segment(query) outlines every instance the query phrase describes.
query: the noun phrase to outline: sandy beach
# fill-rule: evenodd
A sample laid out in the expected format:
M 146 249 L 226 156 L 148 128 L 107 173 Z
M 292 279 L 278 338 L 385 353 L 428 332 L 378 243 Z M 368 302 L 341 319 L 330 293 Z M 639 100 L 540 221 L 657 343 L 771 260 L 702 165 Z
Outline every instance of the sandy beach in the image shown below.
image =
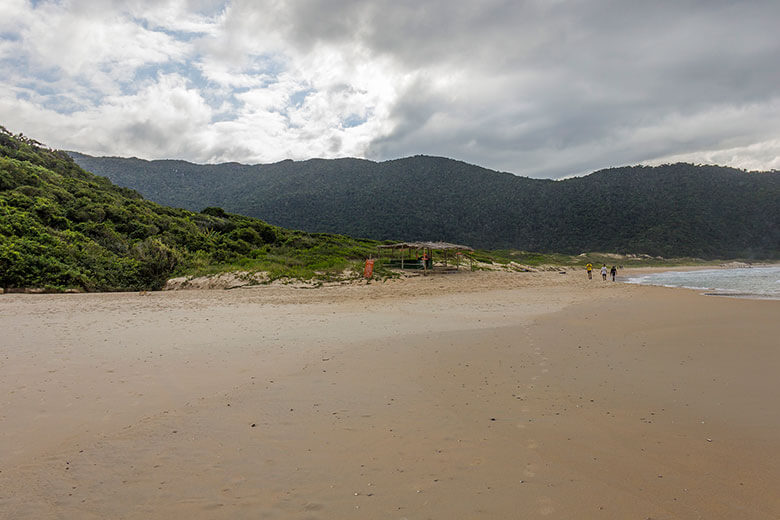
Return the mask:
M 465 272 L 368 284 L 304 289 L 281 287 L 144 293 L 48 295 L 0 294 L 0 519 L 504 519 L 509 518 L 780 519 L 780 376 L 780 301 L 707 297 L 692 291 L 587 280 L 585 274 Z

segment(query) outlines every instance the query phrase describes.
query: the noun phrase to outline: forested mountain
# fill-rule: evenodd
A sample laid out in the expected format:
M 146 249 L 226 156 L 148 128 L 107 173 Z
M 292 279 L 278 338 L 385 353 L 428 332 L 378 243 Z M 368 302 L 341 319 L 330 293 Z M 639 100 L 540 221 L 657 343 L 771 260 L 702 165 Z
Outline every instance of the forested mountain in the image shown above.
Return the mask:
M 207 208 L 200 213 L 166 207 L 143 199 L 136 191 L 114 185 L 107 179 L 84 171 L 64 152 L 49 149 L 30 139 L 12 134 L 0 126 L 0 287 L 97 290 L 157 289 L 173 274 L 227 266 L 269 272 L 269 277 L 323 274 L 329 270 L 340 272 L 353 260 L 360 261 L 375 251 L 375 243 L 331 235 L 318 235 L 282 229 L 250 217 L 226 214 L 221 208 Z
M 653 167 L 628 167 L 608 169 L 583 177 L 559 181 L 531 179 L 490 170 L 445 158 L 419 156 L 384 162 L 351 159 L 292 161 L 252 166 L 237 164 L 197 165 L 181 161 L 152 161 L 107 157 L 98 158 L 72 153 L 76 161 L 87 170 L 106 176 L 118 184 L 136 189 L 156 202 L 197 210 L 207 206 L 219 206 L 236 213 L 257 217 L 280 226 L 374 238 L 445 240 L 485 248 L 513 248 L 533 251 L 575 253 L 590 251 L 642 253 L 665 256 L 776 258 L 780 255 L 780 172 L 747 172 L 725 167 L 676 164 Z

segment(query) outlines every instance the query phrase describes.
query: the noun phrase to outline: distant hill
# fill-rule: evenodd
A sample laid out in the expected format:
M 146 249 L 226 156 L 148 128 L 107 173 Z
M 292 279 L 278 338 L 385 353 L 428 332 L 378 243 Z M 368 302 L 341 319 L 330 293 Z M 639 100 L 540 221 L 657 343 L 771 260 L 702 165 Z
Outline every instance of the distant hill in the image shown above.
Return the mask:
M 12 134 L 0 125 L 0 288 L 42 288 L 52 290 L 131 290 L 160 288 L 171 275 L 200 271 L 215 272 L 232 268 L 267 272 L 269 279 L 282 276 L 326 277 L 329 271 L 340 273 L 353 261 L 360 261 L 376 250 L 376 243 L 332 235 L 317 235 L 279 228 L 250 217 L 228 214 L 219 208 L 207 208 L 201 213 L 161 206 L 146 200 L 136 191 L 114 185 L 108 179 L 84 171 L 64 152 L 48 149 L 32 139 Z
M 780 172 L 746 172 L 726 167 L 677 164 L 654 167 L 635 166 L 603 170 L 584 177 L 559 181 L 531 179 L 498 172 L 446 158 L 419 156 L 379 163 L 356 159 L 290 161 L 254 166 L 236 164 L 198 165 L 182 161 L 152 161 L 111 157 L 93 157 L 71 152 L 78 164 L 123 186 L 131 187 L 159 203 L 197 210 L 207 206 L 219 206 L 231 212 L 261 218 L 276 225 L 320 232 L 331 232 L 378 239 L 427 239 L 451 241 L 489 249 L 513 248 L 522 250 L 576 254 L 585 251 L 641 253 L 664 256 L 776 258 L 780 255 Z

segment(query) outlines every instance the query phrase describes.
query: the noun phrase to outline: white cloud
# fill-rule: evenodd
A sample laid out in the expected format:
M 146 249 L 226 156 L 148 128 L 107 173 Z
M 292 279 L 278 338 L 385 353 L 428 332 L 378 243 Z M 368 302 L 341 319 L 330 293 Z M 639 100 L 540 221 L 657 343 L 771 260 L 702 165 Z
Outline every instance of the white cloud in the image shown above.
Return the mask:
M 132 95 L 107 96 L 99 106 L 65 115 L 24 100 L 15 100 L 4 97 L 0 98 L 0 112 L 7 113 L 13 112 L 12 122 L 9 129 L 26 128 L 25 133 L 32 136 L 53 132 L 58 138 L 57 147 L 82 150 L 88 153 L 104 153 L 111 150 L 122 150 L 123 155 L 152 156 L 161 154 L 179 157 L 196 156 L 208 143 L 201 134 L 201 129 L 206 127 L 211 117 L 211 110 L 195 90 L 188 88 L 184 79 L 175 75 L 161 75 Z
M 680 162 L 686 162 L 696 164 L 729 165 L 750 171 L 780 170 L 780 138 L 743 146 L 711 150 L 703 150 L 661 157 L 644 163 L 650 165 L 656 165 Z
M 104 91 L 116 90 L 116 83 L 129 80 L 139 67 L 187 58 L 185 45 L 165 33 L 147 30 L 126 16 L 114 16 L 110 13 L 95 8 L 93 2 L 84 5 L 46 3 L 24 16 L 19 31 L 21 38 L 18 49 L 35 71 L 56 69 L 59 76 L 75 82 L 86 82 Z

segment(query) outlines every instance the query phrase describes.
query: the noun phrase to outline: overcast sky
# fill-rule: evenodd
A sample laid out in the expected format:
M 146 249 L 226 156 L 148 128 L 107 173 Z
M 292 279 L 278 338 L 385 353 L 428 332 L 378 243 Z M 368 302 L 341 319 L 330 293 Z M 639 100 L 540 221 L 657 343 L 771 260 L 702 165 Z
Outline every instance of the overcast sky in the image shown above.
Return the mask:
M 0 124 L 53 146 L 91 154 L 183 159 L 201 163 L 225 162 L 264 163 L 286 159 L 351 156 L 382 160 L 418 154 L 440 155 L 530 177 L 562 177 L 627 164 L 685 161 L 729 165 L 749 169 L 780 169 L 780 5 L 779 1 L 515 0 L 232 1 L 86 0 L 58 1 L 0 0 Z

